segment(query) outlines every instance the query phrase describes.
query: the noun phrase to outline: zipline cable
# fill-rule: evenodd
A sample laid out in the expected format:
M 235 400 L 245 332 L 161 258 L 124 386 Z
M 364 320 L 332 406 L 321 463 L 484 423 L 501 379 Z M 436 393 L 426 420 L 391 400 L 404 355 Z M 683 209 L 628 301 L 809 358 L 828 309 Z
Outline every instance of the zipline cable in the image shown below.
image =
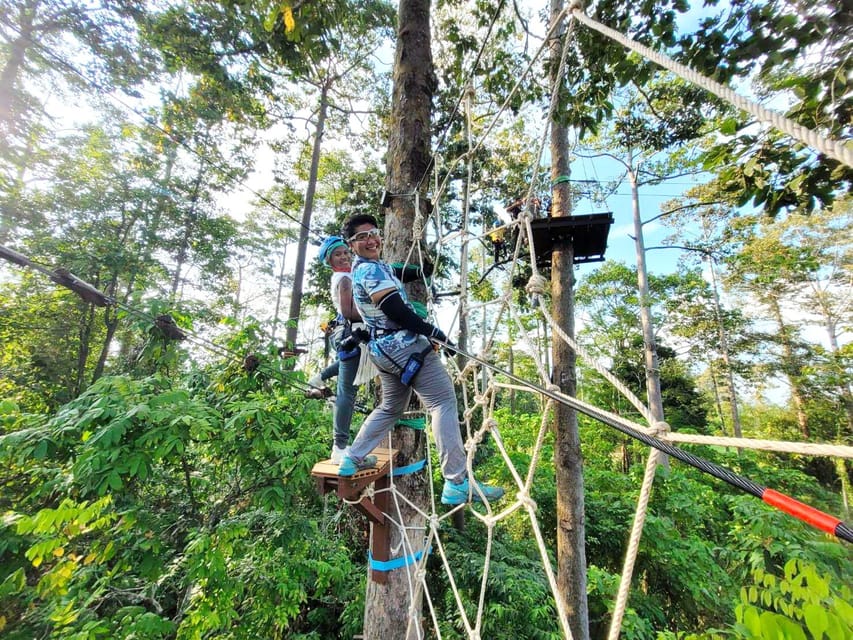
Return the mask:
M 57 269 L 53 271 L 18 252 L 0 245 L 0 258 L 21 266 L 32 269 L 46 276 L 53 281 L 77 294 L 87 302 L 102 307 L 113 306 L 135 316 L 149 321 L 156 325 L 158 320 L 157 316 L 120 302 L 102 292 L 92 285 L 63 269 Z M 245 362 L 246 354 L 242 354 L 217 344 L 185 328 L 177 327 L 183 337 L 206 350 L 224 358 L 239 362 Z M 303 393 L 316 389 L 312 385 L 260 363 L 256 368 L 286 386 Z M 356 403 L 355 411 L 364 414 L 369 413 L 363 405 Z
M 660 439 L 644 433 L 629 425 L 625 420 L 565 394 L 550 387 L 546 388 L 526 380 L 478 357 L 463 351 L 451 344 L 432 339 L 443 345 L 451 352 L 455 352 L 532 390 L 594 418 L 641 442 L 721 480 L 814 527 L 853 544 L 853 527 L 837 518 L 779 492 L 756 483 L 726 468 L 687 452 Z

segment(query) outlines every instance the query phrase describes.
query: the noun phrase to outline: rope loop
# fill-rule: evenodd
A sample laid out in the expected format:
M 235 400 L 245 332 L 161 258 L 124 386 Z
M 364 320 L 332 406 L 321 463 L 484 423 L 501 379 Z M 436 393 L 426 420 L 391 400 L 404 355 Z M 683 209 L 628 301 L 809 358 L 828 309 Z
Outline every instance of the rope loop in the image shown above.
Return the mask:
M 558 385 L 553 383 L 549 383 L 546 387 L 547 391 L 551 392 L 552 393 L 562 393 L 562 389 Z
M 477 364 L 476 362 L 470 360 L 466 362 L 466 363 L 463 369 L 459 372 L 459 376 L 460 382 L 464 381 L 464 377 L 469 373 L 476 372 Z
M 531 510 L 536 511 L 538 507 L 537 503 L 530 496 L 527 492 L 519 492 L 517 495 L 518 502 L 528 509 Z
M 651 425 L 654 435 L 664 435 L 670 432 L 671 428 L 669 424 L 665 421 L 656 421 Z
M 571 13 L 575 11 L 579 11 L 583 12 L 584 9 L 582 0 L 570 0 L 566 8 L 569 13 Z
M 437 513 L 432 513 L 428 519 L 429 525 L 431 530 L 437 532 L 440 527 L 440 521 L 439 517 Z
M 498 421 L 494 418 L 488 418 L 483 421 L 483 427 L 485 431 L 491 431 L 498 427 Z
M 525 289 L 528 293 L 536 295 L 541 295 L 545 294 L 547 281 L 543 275 L 539 274 L 533 274 L 527 284 Z
M 474 447 L 478 446 L 483 440 L 484 435 L 483 432 L 479 430 L 473 433 L 469 441 L 472 445 Z

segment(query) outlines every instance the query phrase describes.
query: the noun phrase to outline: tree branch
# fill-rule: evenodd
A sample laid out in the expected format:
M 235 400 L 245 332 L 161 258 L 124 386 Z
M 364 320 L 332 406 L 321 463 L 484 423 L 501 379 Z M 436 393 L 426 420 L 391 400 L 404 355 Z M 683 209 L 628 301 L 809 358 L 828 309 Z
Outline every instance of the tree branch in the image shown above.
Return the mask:
M 682 210 L 696 207 L 716 205 L 717 204 L 723 204 L 723 201 L 712 201 L 708 202 L 702 202 L 687 204 L 661 213 L 641 223 L 644 225 L 650 223 L 663 217 Z

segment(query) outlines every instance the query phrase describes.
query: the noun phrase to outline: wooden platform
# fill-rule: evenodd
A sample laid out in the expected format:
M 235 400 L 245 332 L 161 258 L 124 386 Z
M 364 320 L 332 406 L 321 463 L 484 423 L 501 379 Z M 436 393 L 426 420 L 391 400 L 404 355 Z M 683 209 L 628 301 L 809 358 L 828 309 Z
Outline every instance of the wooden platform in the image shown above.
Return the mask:
M 340 498 L 347 501 L 366 516 L 371 523 L 370 549 L 372 557 L 377 561 L 384 562 L 389 560 L 390 537 L 385 515 L 389 507 L 389 474 L 392 460 L 397 453 L 395 449 L 377 448 L 370 453 L 378 457 L 376 467 L 357 472 L 354 476 L 343 477 L 338 475 L 338 466 L 328 459 L 315 464 L 311 472 L 317 484 L 318 491 L 323 495 L 333 492 Z M 388 580 L 385 572 L 374 570 L 371 566 L 371 579 L 379 583 L 384 583 Z M 375 491 L 373 500 L 361 494 L 370 484 L 374 484 Z
M 548 266 L 554 246 L 570 244 L 573 248 L 573 260 L 574 264 L 603 261 L 606 248 L 609 229 L 614 220 L 611 212 L 547 218 L 531 220 L 531 227 L 533 235 L 533 241 L 539 266 Z
M 388 473 L 392 458 L 397 454 L 397 450 L 376 447 L 370 454 L 377 456 L 377 465 L 372 468 L 359 471 L 354 476 L 342 477 L 338 475 L 338 465 L 333 463 L 330 459 L 316 463 L 313 467 L 311 473 L 318 483 L 318 487 L 332 484 L 336 489 L 336 493 L 347 499 L 351 499 L 350 495 L 342 496 L 340 488 L 347 489 L 352 485 L 360 485 L 362 489 L 375 479 Z M 320 491 L 324 494 L 330 491 Z

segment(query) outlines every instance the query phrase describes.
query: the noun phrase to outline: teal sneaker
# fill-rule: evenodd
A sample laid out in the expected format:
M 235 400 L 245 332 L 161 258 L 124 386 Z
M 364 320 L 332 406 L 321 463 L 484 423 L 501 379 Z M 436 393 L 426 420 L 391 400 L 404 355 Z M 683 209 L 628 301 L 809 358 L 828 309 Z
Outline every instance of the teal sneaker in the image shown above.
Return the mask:
M 367 455 L 360 462 L 348 455 L 344 457 L 339 466 L 338 475 L 346 477 L 355 475 L 359 471 L 375 467 L 377 463 L 377 457 L 374 455 Z
M 449 480 L 445 480 L 441 498 L 441 502 L 446 505 L 457 505 L 465 503 L 469 501 L 469 482 L 467 478 L 462 483 L 456 484 Z M 483 502 L 483 495 L 489 501 L 495 501 L 500 499 L 504 494 L 503 488 L 489 485 L 477 482 L 480 492 L 475 489 L 470 491 L 472 500 L 478 502 Z

